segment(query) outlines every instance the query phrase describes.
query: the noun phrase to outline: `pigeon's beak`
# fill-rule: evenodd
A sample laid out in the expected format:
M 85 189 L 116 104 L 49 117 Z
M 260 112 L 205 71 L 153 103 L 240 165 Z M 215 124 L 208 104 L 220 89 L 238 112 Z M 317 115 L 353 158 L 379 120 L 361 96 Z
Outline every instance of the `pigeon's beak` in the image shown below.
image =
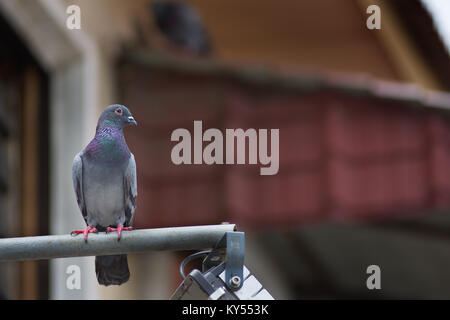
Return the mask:
M 135 117 L 129 116 L 128 119 L 128 123 L 130 124 L 137 125 L 137 123 L 134 118 Z

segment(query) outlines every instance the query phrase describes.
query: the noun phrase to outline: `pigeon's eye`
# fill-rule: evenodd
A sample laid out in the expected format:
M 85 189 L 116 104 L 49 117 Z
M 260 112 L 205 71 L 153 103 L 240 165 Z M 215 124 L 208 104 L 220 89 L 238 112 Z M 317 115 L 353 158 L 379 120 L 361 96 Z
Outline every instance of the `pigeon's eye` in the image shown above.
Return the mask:
M 123 110 L 121 108 L 117 108 L 115 111 L 116 114 L 121 115 L 123 114 Z

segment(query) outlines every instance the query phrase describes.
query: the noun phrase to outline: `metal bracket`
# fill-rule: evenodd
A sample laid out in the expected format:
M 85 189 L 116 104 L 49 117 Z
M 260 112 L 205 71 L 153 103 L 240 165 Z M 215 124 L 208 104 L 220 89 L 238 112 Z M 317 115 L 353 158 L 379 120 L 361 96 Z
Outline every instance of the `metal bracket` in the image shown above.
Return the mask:
M 226 285 L 232 290 L 238 290 L 242 285 L 244 281 L 243 276 L 244 257 L 245 249 L 245 238 L 243 232 L 226 232 L 226 262 L 225 275 Z
M 241 288 L 244 281 L 243 274 L 245 247 L 245 233 L 241 232 L 229 231 L 231 232 L 226 232 L 224 236 L 218 243 L 209 255 L 204 259 L 202 268 L 204 272 L 218 265 L 225 260 L 225 285 L 231 290 L 235 291 Z

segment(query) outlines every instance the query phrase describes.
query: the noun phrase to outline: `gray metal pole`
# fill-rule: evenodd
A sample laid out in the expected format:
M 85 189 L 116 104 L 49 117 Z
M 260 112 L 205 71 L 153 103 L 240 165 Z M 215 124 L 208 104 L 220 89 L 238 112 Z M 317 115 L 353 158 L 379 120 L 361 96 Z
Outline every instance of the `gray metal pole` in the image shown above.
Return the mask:
M 123 232 L 121 240 L 117 242 L 117 233 L 113 232 L 106 234 L 102 232 L 97 234 L 93 233 L 89 234 L 87 243 L 83 240 L 83 235 L 60 235 L 10 238 L 0 239 L 0 261 L 11 260 L 31 260 L 86 256 L 134 253 L 158 250 L 195 250 L 214 247 L 227 231 L 235 231 L 236 227 L 233 223 L 217 225 L 149 229 L 141 229 Z

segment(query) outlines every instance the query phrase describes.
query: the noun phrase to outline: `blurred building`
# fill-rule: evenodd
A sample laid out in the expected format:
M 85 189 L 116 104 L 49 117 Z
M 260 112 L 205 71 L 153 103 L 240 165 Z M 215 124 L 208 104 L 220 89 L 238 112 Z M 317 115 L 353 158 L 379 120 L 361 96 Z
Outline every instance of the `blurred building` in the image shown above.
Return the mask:
M 285 1 L 185 1 L 193 9 L 157 16 L 151 1 L 85 0 L 7 0 L 0 2 L 0 34 L 6 48 L 0 56 L 0 137 L 4 172 L 0 172 L 0 205 L 2 209 L 0 237 L 67 233 L 83 224 L 72 189 L 71 168 L 73 156 L 92 138 L 98 115 L 110 102 L 128 105 L 140 126 L 126 130 L 127 141 L 136 158 L 138 169 L 138 207 L 134 221 L 137 228 L 234 222 L 247 234 L 246 265 L 276 298 L 450 298 L 448 283 L 450 220 L 450 152 L 449 148 L 450 128 L 450 59 L 428 12 L 419 1 Z M 168 298 L 181 280 L 177 273 L 178 263 L 187 253 L 162 253 L 130 255 L 131 281 L 118 288 L 100 288 L 96 282 L 92 258 L 57 259 L 53 261 L 0 264 L 0 280 L 7 284 L 2 294 L 9 298 Z M 174 165 L 171 160 L 171 132 L 179 127 L 192 131 L 194 120 L 203 120 L 203 128 L 280 128 L 280 169 L 276 176 L 260 176 L 259 165 Z M 366 268 L 374 263 L 382 269 L 382 291 L 369 291 L 366 286 Z M 65 285 L 67 265 L 82 266 L 82 290 L 68 290 Z M 73 3 L 81 7 L 82 30 L 68 30 L 66 8 Z M 381 30 L 368 30 L 366 8 L 373 3 L 381 7 Z

